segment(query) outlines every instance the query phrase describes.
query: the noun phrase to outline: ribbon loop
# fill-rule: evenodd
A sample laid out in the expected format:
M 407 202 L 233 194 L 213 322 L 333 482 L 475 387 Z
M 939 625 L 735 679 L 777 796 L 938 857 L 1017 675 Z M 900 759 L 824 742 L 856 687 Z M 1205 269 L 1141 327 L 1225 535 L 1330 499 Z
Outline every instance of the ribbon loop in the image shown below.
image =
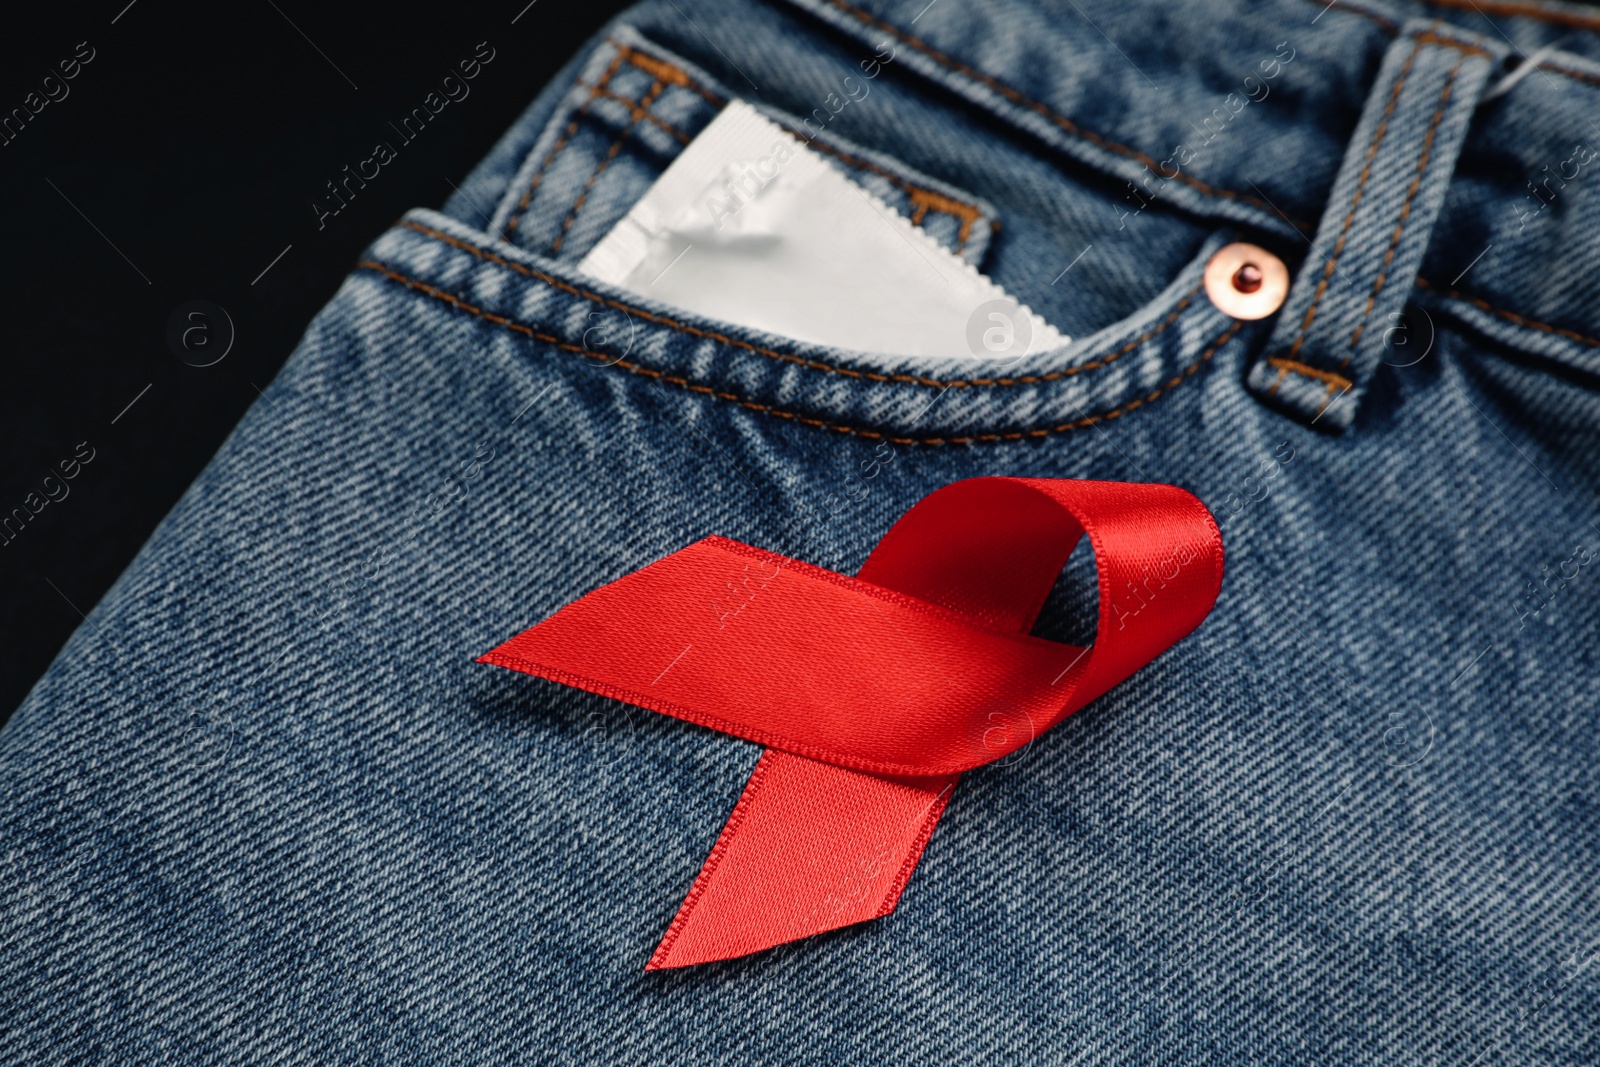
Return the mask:
M 480 659 L 604 695 L 769 746 L 710 858 L 649 966 L 674 966 L 738 955 L 891 911 L 960 773 L 1005 756 L 1122 681 L 1198 625 L 1215 602 L 1223 572 L 1222 540 L 1210 513 L 1192 495 L 1169 485 L 981 477 L 955 483 L 927 496 L 890 529 L 854 579 L 719 537 L 709 537 L 592 592 Z M 1028 635 L 1069 553 L 1086 532 L 1095 553 L 1099 590 L 1098 634 L 1086 650 Z M 853 886 L 845 899 L 826 883 L 838 876 Z

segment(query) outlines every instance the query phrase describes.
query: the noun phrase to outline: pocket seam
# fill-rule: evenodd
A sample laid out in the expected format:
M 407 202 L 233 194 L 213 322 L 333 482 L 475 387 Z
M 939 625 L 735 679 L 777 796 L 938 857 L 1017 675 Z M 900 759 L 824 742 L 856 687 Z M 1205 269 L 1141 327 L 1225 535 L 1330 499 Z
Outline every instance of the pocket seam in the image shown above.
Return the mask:
M 778 351 L 684 323 L 567 283 L 543 272 L 503 258 L 489 251 L 417 222 L 405 220 L 399 226 L 466 252 L 478 258 L 510 269 L 585 300 L 622 311 L 693 336 L 712 340 L 775 360 L 847 377 L 883 383 L 913 384 L 933 388 L 1006 388 L 1050 383 L 1104 368 L 1170 327 L 1193 301 L 1203 284 L 1197 284 L 1184 294 L 1161 322 L 1106 356 L 1057 371 L 1010 378 L 941 379 L 905 374 L 884 374 L 847 368 Z
M 1415 279 L 1417 286 L 1449 299 L 1460 300 L 1477 308 L 1482 311 L 1510 322 L 1518 326 L 1558 336 L 1591 347 L 1600 348 L 1600 338 L 1591 337 L 1570 329 L 1556 326 L 1507 310 L 1493 306 L 1488 302 L 1458 289 L 1436 285 L 1420 275 Z
M 848 424 L 830 422 L 766 404 L 623 359 L 610 363 L 628 372 L 714 398 L 734 402 L 747 409 L 821 429 L 895 444 L 933 446 L 1008 442 L 1042 438 L 1089 427 L 1121 417 L 1158 399 L 1198 372 L 1245 324 L 1243 320 L 1235 320 L 1205 348 L 1196 360 L 1153 391 L 1106 412 L 1047 427 L 946 437 L 903 437 Z M 361 260 L 356 269 L 369 270 L 482 319 L 566 351 L 588 355 L 586 348 L 468 303 L 456 295 L 410 277 L 374 260 Z M 632 309 L 648 319 L 693 334 L 760 352 L 756 346 L 676 323 L 640 309 Z M 558 288 L 623 309 L 627 306 L 578 290 L 547 276 L 540 279 Z M 813 365 L 839 372 L 891 381 L 890 377 L 853 372 L 823 364 Z M 535 276 L 540 274 L 485 253 L 486 257 Z M 1150 335 L 1166 327 L 1181 308 Z M 410 224 L 403 224 L 426 234 L 426 229 Z M 457 244 L 442 233 L 441 238 Z M 471 246 L 459 245 L 472 252 Z M 795 358 L 778 356 L 803 363 Z

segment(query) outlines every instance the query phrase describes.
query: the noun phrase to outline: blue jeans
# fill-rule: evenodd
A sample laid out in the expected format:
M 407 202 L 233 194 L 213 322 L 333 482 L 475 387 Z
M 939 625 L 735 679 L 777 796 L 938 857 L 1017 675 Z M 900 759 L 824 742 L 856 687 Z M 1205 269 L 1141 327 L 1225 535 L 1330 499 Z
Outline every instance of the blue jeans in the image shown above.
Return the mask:
M 377 239 L 271 386 L 0 733 L 0 1061 L 20 1063 L 612 1062 L 1600 1063 L 1600 760 L 1596 742 L 1600 435 L 1600 21 L 1576 8 L 1421 4 L 1004 0 L 646 0 L 562 71 L 442 211 L 416 210 Z M 1221 522 L 1229 568 L 1218 606 L 1195 634 L 1020 755 L 966 775 L 893 915 L 746 959 L 678 971 L 642 971 L 760 754 L 755 745 L 473 660 L 593 588 L 713 532 L 852 574 L 896 516 L 939 485 L 995 474 L 1177 483 L 1205 500 Z M 573 267 L 718 109 L 735 96 L 764 108 L 1076 341 L 1002 365 L 831 350 L 715 323 L 586 281 Z M 1287 260 L 1293 285 L 1278 315 L 1239 323 L 1212 306 L 1199 279 L 1213 252 L 1244 238 Z M 1044 610 L 1038 634 L 1085 642 L 1096 608 L 1092 561 L 1079 552 Z

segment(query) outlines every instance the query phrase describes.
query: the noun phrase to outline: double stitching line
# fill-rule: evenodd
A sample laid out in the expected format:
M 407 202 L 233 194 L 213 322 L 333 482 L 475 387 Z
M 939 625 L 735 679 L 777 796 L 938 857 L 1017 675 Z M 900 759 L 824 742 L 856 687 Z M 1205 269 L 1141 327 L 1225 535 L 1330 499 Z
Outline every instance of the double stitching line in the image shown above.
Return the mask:
M 885 383 L 893 382 L 941 389 L 954 388 L 1009 387 L 1047 383 L 1102 369 L 1171 326 L 1190 303 L 1200 286 L 1196 286 L 1184 295 L 1162 322 L 1103 358 L 1058 371 L 1008 378 L 941 379 L 901 374 L 889 375 L 852 369 L 777 351 L 716 332 L 702 329 L 567 283 L 544 272 L 509 260 L 421 223 L 406 221 L 399 225 L 484 260 L 528 276 L 569 294 L 693 336 L 711 340 L 773 359 L 847 377 Z
M 633 65 L 660 80 L 685 87 L 699 95 L 709 104 L 715 107 L 722 107 L 723 101 L 710 91 L 693 80 L 686 71 L 671 62 L 636 48 L 630 48 L 629 60 Z
M 1372 172 L 1373 163 L 1422 44 L 1419 36 L 1407 57 L 1388 98 L 1381 120 L 1375 129 L 1347 212 L 1334 248 L 1315 290 L 1296 338 L 1288 352 L 1288 360 L 1293 361 L 1302 347 L 1335 271 Z
M 1441 91 L 1438 103 L 1427 130 L 1414 175 L 1373 287 L 1350 341 L 1350 352 L 1342 360 L 1342 366 L 1348 367 L 1387 278 L 1429 162 L 1437 132 L 1453 91 L 1459 72 L 1466 58 L 1463 53 L 1455 63 Z
M 1275 395 L 1289 372 L 1323 383 L 1326 388 L 1324 397 L 1315 414 L 1313 422 L 1323 414 L 1335 397 L 1349 391 L 1355 383 L 1343 376 L 1316 368 L 1300 362 L 1280 357 L 1270 357 L 1266 362 L 1279 371 L 1269 390 L 1269 395 Z
M 1417 42 L 1451 48 L 1464 54 L 1470 54 L 1493 59 L 1493 53 L 1487 48 L 1447 36 L 1433 30 L 1420 32 L 1416 38 Z
M 689 135 L 657 116 L 642 110 L 638 102 L 627 98 L 608 89 L 597 87 L 593 89 L 600 97 L 620 104 L 629 109 L 633 122 L 647 121 L 686 146 L 693 140 Z
M 1444 297 L 1463 301 L 1485 312 L 1520 326 L 1562 337 L 1590 347 L 1600 347 L 1600 338 L 1588 336 L 1570 329 L 1559 327 L 1496 307 L 1484 300 L 1454 288 L 1437 286 L 1419 276 L 1416 283 L 1419 287 L 1440 293 Z
M 1459 10 L 1469 10 L 1478 15 L 1496 14 L 1511 17 L 1524 17 L 1561 26 L 1600 32 L 1600 18 L 1548 9 L 1534 4 L 1499 0 L 1430 0 L 1435 6 Z M 1323 0 L 1308 0 L 1321 8 L 1334 7 L 1343 12 L 1360 16 L 1381 26 L 1392 34 L 1398 32 L 1400 26 L 1391 19 L 1359 7 L 1345 5 L 1335 0 L 1331 4 Z
M 642 119 L 651 119 L 650 109 L 669 84 L 692 88 L 709 101 L 715 98 L 692 81 L 685 71 L 677 66 L 643 54 L 631 47 L 617 43 L 619 54 L 635 67 L 652 75 L 655 80 L 645 94 L 635 103 L 605 88 L 610 74 L 592 89 L 589 102 L 599 95 L 620 101 L 629 109 L 633 122 L 622 130 L 593 172 L 571 208 L 550 248 L 551 256 L 558 254 L 571 227 L 600 177 L 615 159 Z M 682 143 L 689 143 L 686 137 L 663 122 L 656 120 L 659 125 L 673 133 Z
M 1266 362 L 1280 371 L 1270 392 L 1275 392 L 1289 371 L 1334 387 L 1350 388 L 1353 384 L 1351 380 L 1336 373 L 1322 370 L 1303 363 L 1280 357 L 1270 357 Z
M 550 247 L 550 256 L 558 254 L 572 225 L 591 193 L 597 181 L 617 156 L 638 124 L 638 114 L 646 113 L 666 87 L 667 82 L 658 77 L 633 109 L 635 116 L 633 122 L 623 130 L 613 143 L 607 153 L 598 164 L 565 218 L 558 234 Z
M 747 409 L 829 431 L 905 445 L 941 445 L 1003 442 L 1042 438 L 1111 421 L 1148 404 L 1196 374 L 1245 324 L 1236 319 L 1210 344 L 1194 362 L 1153 391 L 1106 412 L 1044 428 L 948 437 L 899 437 L 857 426 L 829 422 L 758 402 L 624 359 L 610 365 L 699 394 L 736 403 Z M 408 276 L 372 259 L 358 262 L 357 269 L 367 269 L 474 316 L 565 351 L 581 355 L 591 354 L 586 348 L 469 303 L 458 296 Z M 696 335 L 720 337 L 649 315 L 650 319 Z M 571 292 L 573 288 L 547 278 L 555 287 Z
M 1478 14 L 1491 13 L 1515 17 L 1523 17 L 1568 27 L 1600 32 L 1600 18 L 1544 8 L 1530 3 L 1504 2 L 1497 0 L 1432 0 L 1437 6 L 1461 10 L 1469 8 Z
M 593 87 L 539 167 L 520 200 L 517 208 L 508 221 L 504 231 L 507 239 L 514 233 L 535 192 L 551 164 L 576 131 L 601 91 L 605 89 L 631 50 L 625 46 L 618 46 L 618 50 L 597 84 Z

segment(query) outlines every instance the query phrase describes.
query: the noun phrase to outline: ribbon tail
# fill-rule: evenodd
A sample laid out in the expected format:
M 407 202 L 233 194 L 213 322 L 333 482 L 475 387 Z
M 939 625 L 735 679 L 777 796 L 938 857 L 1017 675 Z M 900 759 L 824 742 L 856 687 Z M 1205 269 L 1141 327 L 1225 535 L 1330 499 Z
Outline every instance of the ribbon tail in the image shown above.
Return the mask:
M 858 772 L 769 748 L 763 755 L 693 885 L 645 970 L 674 968 L 734 958 L 885 915 L 893 911 L 960 776 L 892 777 Z

